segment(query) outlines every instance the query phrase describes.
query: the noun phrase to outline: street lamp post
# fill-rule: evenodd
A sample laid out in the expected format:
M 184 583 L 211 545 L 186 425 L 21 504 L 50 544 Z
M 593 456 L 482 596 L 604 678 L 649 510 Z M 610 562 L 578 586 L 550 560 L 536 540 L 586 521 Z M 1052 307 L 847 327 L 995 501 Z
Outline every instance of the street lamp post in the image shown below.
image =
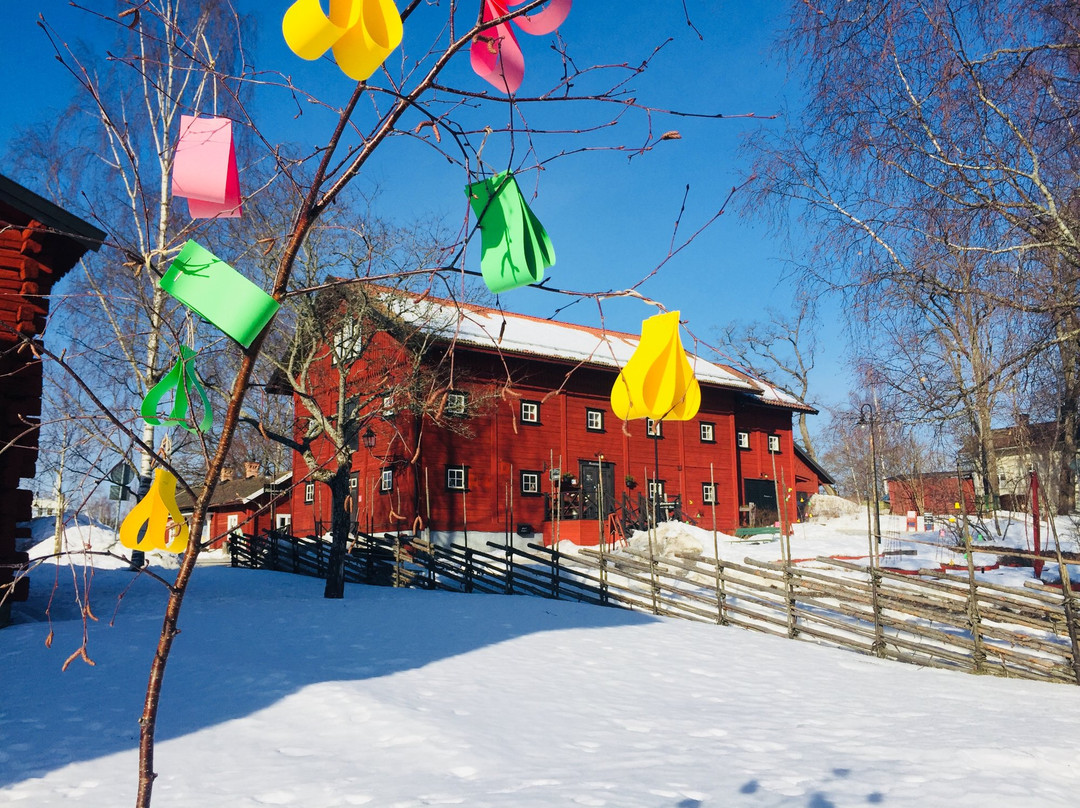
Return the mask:
M 872 556 L 875 550 L 879 551 L 881 539 L 879 503 L 878 476 L 875 437 L 875 412 L 872 404 L 866 403 L 860 407 L 860 418 L 857 424 L 869 427 L 869 440 L 872 464 L 872 494 L 874 505 L 874 523 L 873 527 L 874 539 L 872 550 Z

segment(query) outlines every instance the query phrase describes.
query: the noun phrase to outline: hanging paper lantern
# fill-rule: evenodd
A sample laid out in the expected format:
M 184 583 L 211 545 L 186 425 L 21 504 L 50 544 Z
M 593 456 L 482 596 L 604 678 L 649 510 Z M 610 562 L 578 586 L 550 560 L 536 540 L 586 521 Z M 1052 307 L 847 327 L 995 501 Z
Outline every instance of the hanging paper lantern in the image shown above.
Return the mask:
M 189 536 L 187 523 L 180 513 L 175 497 L 176 477 L 166 469 L 157 469 L 149 491 L 143 499 L 133 507 L 121 525 L 119 535 L 120 543 L 129 549 L 143 551 L 161 550 L 172 553 L 181 553 L 186 550 Z M 138 535 L 140 530 L 145 524 L 145 532 L 140 542 Z M 170 542 L 167 535 L 175 530 L 175 536 Z M 169 524 L 170 516 L 173 524 Z
M 555 263 L 554 249 L 544 228 L 525 202 L 512 172 L 507 171 L 465 187 L 471 206 L 478 220 L 482 236 L 482 276 L 489 289 L 496 293 L 542 281 L 544 276 L 544 270 Z
M 402 20 L 392 0 L 329 0 L 329 16 L 323 13 L 320 0 L 297 0 L 285 13 L 282 25 L 283 35 L 288 46 L 299 57 L 308 60 L 318 59 L 330 48 L 339 67 L 346 75 L 358 81 L 366 81 L 401 42 L 403 34 Z
M 471 64 L 475 72 L 498 90 L 512 94 L 517 92 L 524 77 L 524 57 L 510 24 L 512 22 L 524 32 L 533 35 L 544 35 L 552 32 L 565 20 L 571 8 L 572 0 L 552 0 L 543 10 L 486 28 L 479 35 L 472 43 L 470 53 Z M 509 4 L 504 0 L 483 0 L 482 22 L 487 23 L 508 13 Z M 528 0 L 521 0 L 513 6 L 520 5 Z
M 280 304 L 256 285 L 197 243 L 188 240 L 160 282 L 161 288 L 227 334 L 247 349 L 278 310 Z
M 174 196 L 188 198 L 189 214 L 194 218 L 232 218 L 241 216 L 241 201 L 235 150 L 232 135 L 232 121 L 225 118 L 182 115 L 179 138 L 174 159 L 172 178 L 172 192 Z
M 690 420 L 697 414 L 701 399 L 700 387 L 682 346 L 679 331 L 679 312 L 675 311 L 650 317 L 643 322 L 640 342 L 630 359 L 620 373 L 611 391 L 611 406 L 617 417 L 628 420 L 646 417 L 655 420 Z
M 212 414 L 206 390 L 198 376 L 194 363 L 195 352 L 185 346 L 180 346 L 180 357 L 167 375 L 146 394 L 141 409 L 142 416 L 149 424 L 170 426 L 179 425 L 191 432 L 206 432 L 212 424 Z M 196 426 L 188 425 L 187 419 L 190 409 L 190 391 L 196 392 L 202 402 L 202 417 Z M 161 399 L 171 391 L 175 392 L 173 408 L 167 417 L 158 417 L 157 407 Z

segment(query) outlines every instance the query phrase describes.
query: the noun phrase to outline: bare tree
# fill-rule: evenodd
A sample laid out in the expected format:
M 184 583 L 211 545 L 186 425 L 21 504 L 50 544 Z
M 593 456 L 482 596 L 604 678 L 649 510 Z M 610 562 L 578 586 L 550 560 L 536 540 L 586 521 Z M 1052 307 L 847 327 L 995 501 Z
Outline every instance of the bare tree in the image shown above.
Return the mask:
M 1001 391 L 1015 384 L 1014 375 L 1037 355 L 1052 350 L 1060 363 L 1060 429 L 1066 451 L 1075 451 L 1076 335 L 1070 321 L 1078 301 L 1080 220 L 1076 216 L 1076 109 L 1077 17 L 1074 3 L 1050 2 L 1035 7 L 1010 0 L 971 4 L 942 0 L 828 2 L 797 5 L 787 47 L 793 64 L 807 77 L 807 103 L 788 134 L 761 141 L 758 190 L 766 197 L 789 204 L 818 234 L 819 245 L 830 258 L 809 270 L 814 279 L 850 292 L 864 311 L 863 356 L 882 358 L 882 375 L 903 384 L 937 419 L 962 419 L 979 439 L 983 479 L 994 480 L 989 422 L 1000 415 Z
M 181 242 L 193 234 L 228 248 L 230 263 L 263 267 L 265 288 L 274 299 L 300 298 L 337 283 L 328 274 L 314 284 L 298 270 L 306 265 L 308 240 L 338 204 L 349 202 L 347 190 L 389 138 L 412 138 L 461 169 L 463 185 L 480 175 L 507 168 L 528 171 L 574 149 L 545 153 L 537 130 L 530 129 L 525 112 L 543 104 L 572 121 L 561 132 L 591 136 L 586 151 L 608 132 L 613 139 L 605 148 L 625 149 L 619 124 L 634 110 L 644 113 L 645 135 L 633 153 L 644 154 L 672 133 L 654 134 L 653 119 L 664 112 L 641 103 L 624 85 L 649 64 L 578 67 L 562 40 L 555 42 L 563 71 L 544 93 L 528 96 L 449 86 L 447 66 L 473 43 L 498 48 L 488 27 L 539 10 L 544 0 L 528 0 L 503 17 L 482 24 L 469 3 L 465 25 L 454 0 L 440 7 L 411 0 L 400 13 L 405 24 L 427 17 L 419 31 L 434 32 L 429 46 L 390 58 L 376 78 L 358 82 L 344 101 L 322 101 L 284 75 L 253 70 L 244 53 L 244 25 L 227 0 L 197 4 L 166 0 L 129 3 L 117 14 L 87 10 L 117 31 L 120 41 L 108 54 L 108 71 L 99 70 L 55 39 L 58 55 L 79 81 L 95 109 L 94 122 L 104 151 L 102 191 L 113 187 L 119 200 L 92 212 L 108 233 L 108 272 L 87 268 L 86 292 L 99 306 L 113 352 L 105 357 L 89 343 L 70 355 L 42 349 L 45 356 L 68 374 L 92 407 L 145 456 L 144 472 L 154 463 L 180 473 L 182 485 L 195 499 L 189 533 L 200 537 L 217 480 L 229 457 L 242 418 L 259 419 L 245 407 L 252 386 L 266 387 L 274 366 L 260 359 L 269 333 L 263 330 L 244 350 L 220 341 L 215 347 L 230 355 L 231 381 L 217 380 L 226 406 L 212 432 L 194 438 L 194 451 L 203 458 L 201 485 L 159 449 L 153 427 L 132 428 L 133 412 L 122 405 L 122 383 L 100 396 L 93 381 L 101 375 L 137 380 L 126 389 L 133 398 L 146 390 L 161 372 L 165 346 L 214 337 L 200 321 L 170 299 L 157 283 Z M 229 241 L 230 222 L 191 222 L 173 208 L 168 185 L 179 114 L 199 111 L 228 115 L 250 145 L 245 168 L 246 209 L 268 200 L 283 214 L 280 229 L 256 239 Z M 150 806 L 153 789 L 155 737 L 161 691 L 186 591 L 202 548 L 192 542 L 172 582 L 140 717 L 138 807 Z M 301 151 L 275 144 L 260 127 L 248 94 L 257 90 L 280 93 L 300 110 L 317 109 L 327 127 L 312 148 Z M 308 410 L 308 421 L 338 448 L 332 477 L 347 463 L 351 433 L 343 396 L 336 397 L 338 413 Z M 472 232 L 464 223 L 444 262 L 422 269 L 431 278 L 453 275 L 464 286 L 463 249 Z M 416 400 L 431 401 L 442 381 L 424 378 L 411 394 Z M 482 152 L 496 139 L 507 142 L 504 156 L 484 158 Z M 321 294 L 307 297 L 313 316 L 325 311 Z M 381 378 L 362 386 L 368 396 L 388 388 Z M 297 328 L 302 320 L 285 318 L 272 328 Z M 585 123 L 584 110 L 601 111 Z M 396 267 L 385 281 L 404 275 Z
M 729 358 L 755 376 L 768 379 L 802 402 L 812 403 L 810 377 L 815 365 L 817 351 L 816 310 L 813 300 L 807 295 L 799 294 L 790 312 L 767 308 L 768 320 L 745 323 L 732 322 L 719 331 L 717 348 L 721 357 Z M 818 463 L 818 457 L 808 428 L 806 412 L 798 412 L 797 421 L 803 446 L 810 457 Z

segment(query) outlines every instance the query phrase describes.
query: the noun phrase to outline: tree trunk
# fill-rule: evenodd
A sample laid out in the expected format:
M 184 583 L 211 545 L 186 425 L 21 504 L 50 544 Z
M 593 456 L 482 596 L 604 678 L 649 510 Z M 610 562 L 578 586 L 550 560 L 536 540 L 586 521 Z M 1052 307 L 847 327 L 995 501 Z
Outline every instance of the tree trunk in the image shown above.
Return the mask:
M 350 525 L 350 517 L 345 505 L 349 494 L 349 478 L 351 470 L 351 462 L 342 462 L 327 484 L 331 493 L 331 542 L 324 598 L 339 599 L 344 597 L 344 568 Z

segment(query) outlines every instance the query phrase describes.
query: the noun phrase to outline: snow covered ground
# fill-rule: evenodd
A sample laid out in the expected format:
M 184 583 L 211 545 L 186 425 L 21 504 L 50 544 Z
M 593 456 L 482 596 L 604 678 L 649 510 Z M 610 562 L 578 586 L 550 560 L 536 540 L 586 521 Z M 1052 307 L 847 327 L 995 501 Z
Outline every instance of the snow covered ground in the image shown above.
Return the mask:
M 167 677 L 159 723 L 154 804 L 158 806 L 516 806 L 672 806 L 676 808 L 894 806 L 1075 806 L 1080 799 L 1079 688 L 929 670 L 744 631 L 535 598 L 438 593 L 348 586 L 345 601 L 323 601 L 321 580 L 208 565 L 193 578 Z M 34 572 L 31 601 L 14 606 L 16 624 L 0 631 L 0 805 L 110 807 L 134 803 L 138 715 L 166 593 L 160 583 L 115 567 L 47 564 Z M 865 513 L 796 528 L 793 556 L 866 553 Z M 90 580 L 89 654 L 93 667 L 76 659 L 63 674 L 60 665 L 81 644 L 83 628 L 74 588 Z M 720 554 L 778 559 L 778 543 L 746 545 L 724 542 Z

